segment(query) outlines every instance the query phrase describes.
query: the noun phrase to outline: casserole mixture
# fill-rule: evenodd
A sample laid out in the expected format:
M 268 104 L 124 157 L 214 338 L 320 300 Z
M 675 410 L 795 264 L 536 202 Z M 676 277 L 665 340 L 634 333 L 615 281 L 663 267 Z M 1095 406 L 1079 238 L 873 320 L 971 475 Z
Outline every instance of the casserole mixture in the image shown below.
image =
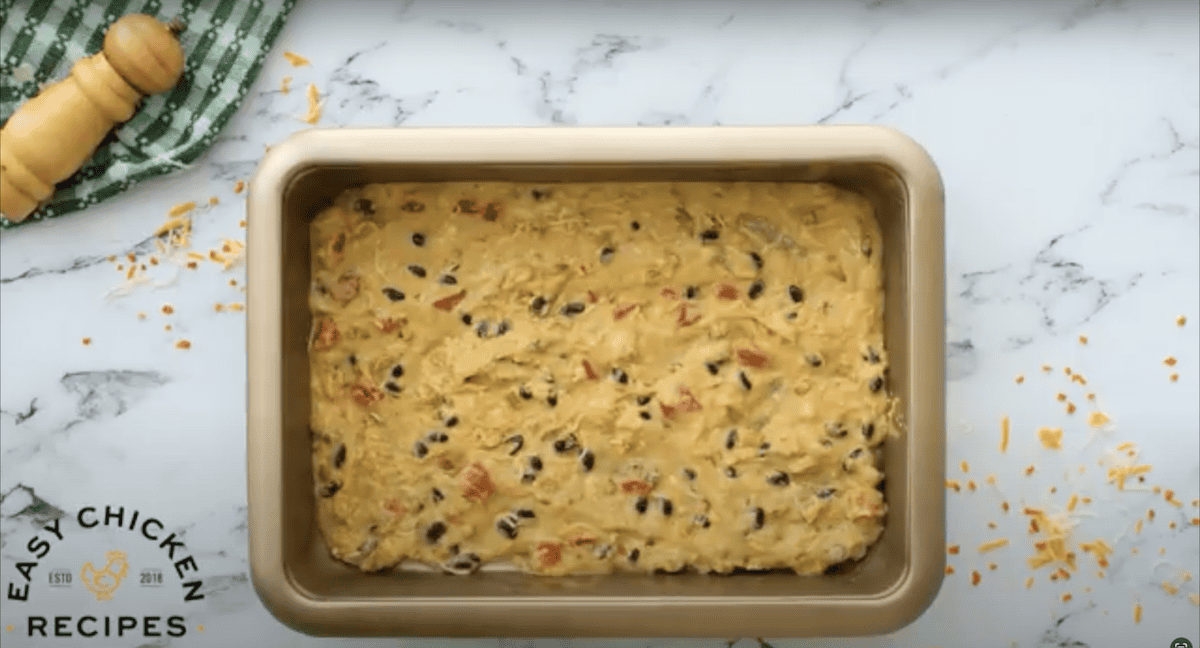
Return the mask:
M 810 575 L 862 555 L 883 531 L 880 446 L 895 430 L 886 386 L 880 234 L 867 199 L 829 185 L 788 183 L 583 183 L 579 184 L 439 183 L 370 185 L 346 191 L 312 221 L 311 367 L 313 458 L 320 528 L 334 556 L 369 572 L 414 559 L 462 575 L 494 560 L 546 575 L 691 569 L 703 572 L 783 568 Z

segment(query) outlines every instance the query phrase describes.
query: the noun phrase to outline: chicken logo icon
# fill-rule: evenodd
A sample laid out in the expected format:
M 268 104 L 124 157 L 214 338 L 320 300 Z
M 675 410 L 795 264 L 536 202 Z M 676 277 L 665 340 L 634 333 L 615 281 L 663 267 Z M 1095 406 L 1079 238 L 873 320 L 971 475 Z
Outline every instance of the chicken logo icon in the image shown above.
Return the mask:
M 128 572 L 129 566 L 126 553 L 119 550 L 112 550 L 105 553 L 106 563 L 102 569 L 97 570 L 90 561 L 85 563 L 80 572 L 80 578 L 86 588 L 95 595 L 97 601 L 111 600 L 113 592 L 117 590 Z

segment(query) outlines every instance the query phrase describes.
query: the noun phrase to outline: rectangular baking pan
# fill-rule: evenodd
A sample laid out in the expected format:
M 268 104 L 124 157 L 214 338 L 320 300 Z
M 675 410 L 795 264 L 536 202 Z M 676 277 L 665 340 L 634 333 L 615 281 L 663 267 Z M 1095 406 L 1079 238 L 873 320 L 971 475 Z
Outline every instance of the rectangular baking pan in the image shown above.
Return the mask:
M 876 126 L 807 126 L 803 127 L 334 129 L 305 131 L 270 149 L 254 177 L 248 197 L 248 500 L 250 564 L 254 587 L 266 607 L 284 624 L 307 634 L 327 636 L 857 636 L 888 633 L 909 624 L 924 612 L 940 589 L 945 565 L 944 294 L 944 197 L 938 170 L 921 146 L 896 131 Z M 885 342 L 891 361 L 888 386 L 899 401 L 900 437 L 885 442 L 885 494 L 889 507 L 884 534 L 861 561 L 819 577 L 764 573 L 544 577 L 511 571 L 480 572 L 465 578 L 406 569 L 373 576 L 336 562 L 330 555 L 316 523 L 309 426 L 310 388 L 306 342 L 309 331 L 309 220 L 347 187 L 376 182 L 531 181 L 823 181 L 863 194 L 872 202 L 883 236 L 885 284 Z

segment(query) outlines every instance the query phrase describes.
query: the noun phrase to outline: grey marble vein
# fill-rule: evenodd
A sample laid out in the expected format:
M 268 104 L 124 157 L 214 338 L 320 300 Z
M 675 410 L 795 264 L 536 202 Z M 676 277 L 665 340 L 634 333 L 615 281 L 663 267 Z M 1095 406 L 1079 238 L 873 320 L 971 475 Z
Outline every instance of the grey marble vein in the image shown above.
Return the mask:
M 168 383 L 169 379 L 164 375 L 155 371 L 111 370 L 66 373 L 61 380 L 64 387 L 77 397 L 77 414 L 84 420 L 96 420 L 119 416 L 124 413 L 133 405 L 145 398 L 150 390 Z M 69 427 L 81 421 L 74 421 L 66 427 Z

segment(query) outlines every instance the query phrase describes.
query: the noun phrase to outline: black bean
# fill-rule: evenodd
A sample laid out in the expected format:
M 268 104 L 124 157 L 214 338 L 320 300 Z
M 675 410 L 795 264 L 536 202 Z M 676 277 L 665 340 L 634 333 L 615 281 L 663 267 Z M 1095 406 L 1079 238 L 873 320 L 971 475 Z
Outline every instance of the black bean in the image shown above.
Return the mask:
M 485 207 L 482 217 L 486 221 L 491 222 L 495 222 L 499 215 L 499 211 L 494 203 L 488 203 Z
M 611 247 L 605 246 L 600 252 L 599 258 L 601 263 L 606 264 L 610 263 L 615 253 L 615 249 Z
M 872 249 L 871 240 L 869 238 L 862 240 L 861 246 L 861 250 L 866 257 L 869 259 L 872 253 Z
M 593 551 L 594 557 L 600 560 L 606 559 L 611 552 L 613 548 L 612 545 L 604 544 L 596 547 Z
M 762 528 L 765 524 L 765 511 L 760 507 L 756 507 L 754 510 L 754 529 L 758 530 Z
M 727 477 L 736 478 L 738 473 L 735 467 L 731 466 L 727 466 L 724 471 Z
M 392 287 L 386 287 L 382 289 L 383 294 L 391 301 L 394 302 L 403 301 L 405 298 L 405 294 L 401 291 Z
M 540 457 L 535 455 L 530 457 L 528 461 L 530 468 L 535 471 L 539 471 L 543 469 L 543 463 Z
M 384 386 L 388 391 L 394 393 L 398 393 L 402 392 L 402 388 L 396 383 L 391 381 L 387 381 Z
M 348 363 L 352 366 L 356 366 L 357 364 L 357 356 L 354 354 L 350 354 L 347 358 Z
M 776 471 L 766 478 L 768 483 L 775 486 L 787 486 L 790 482 L 790 478 L 787 473 L 780 471 Z
M 752 384 L 745 373 L 746 372 L 739 372 L 739 379 L 743 387 L 748 390 L 752 388 Z
M 572 302 L 563 306 L 560 312 L 563 316 L 573 316 L 584 312 L 586 305 L 582 302 Z
M 443 493 L 436 487 L 432 489 L 431 494 L 433 501 L 436 502 L 443 501 L 444 497 Z
M 414 455 L 418 458 L 423 458 L 428 454 L 428 449 L 426 445 L 420 441 L 414 442 L 413 449 Z
M 399 378 L 403 376 L 404 370 L 401 364 L 397 364 L 392 367 L 390 373 L 393 378 Z
M 323 498 L 327 498 L 331 497 L 341 489 L 342 484 L 336 481 L 332 481 L 320 487 L 319 496 Z
M 515 539 L 517 536 L 517 527 L 507 516 L 497 521 L 495 526 L 498 531 L 509 539 Z
M 614 380 L 621 384 L 628 384 L 628 376 L 623 370 L 619 368 L 615 368 L 612 372 L 612 376 Z
M 566 437 L 555 441 L 553 445 L 555 451 L 559 453 L 565 453 L 575 448 L 577 444 L 576 439 L 574 434 L 570 434 Z
M 344 251 L 345 244 L 346 240 L 346 235 L 340 232 L 332 245 L 332 249 L 335 253 L 340 254 Z
M 412 274 L 419 278 L 423 278 L 426 277 L 426 270 L 422 266 L 415 264 L 410 264 L 407 268 Z
M 872 364 L 877 364 L 881 361 L 877 351 L 872 347 L 868 347 L 867 354 L 863 359 Z
M 884 382 L 883 378 L 881 376 L 877 376 L 871 380 L 868 385 L 869 389 L 872 393 L 878 393 L 882 389 Z
M 846 437 L 847 431 L 841 422 L 827 422 L 825 425 L 826 434 L 832 437 L 839 438 Z
M 422 212 L 425 209 L 425 205 L 419 201 L 411 200 L 401 205 L 400 209 L 405 212 L 412 213 Z
M 556 395 L 552 394 L 547 397 L 547 403 L 552 407 L 556 407 L 558 400 Z
M 536 473 L 527 470 L 522 476 L 521 482 L 527 484 L 534 482 L 536 478 Z
M 662 513 L 666 516 L 672 515 L 673 511 L 673 503 L 668 499 L 662 499 L 661 505 Z
M 506 320 L 499 323 L 496 330 L 496 336 L 502 336 L 510 330 L 510 323 Z
M 683 474 L 688 481 L 695 480 L 697 475 L 694 469 L 688 468 L 683 468 Z
M 756 299 L 761 296 L 764 290 L 764 284 L 760 281 L 755 281 L 748 288 L 747 294 L 750 299 Z
M 710 528 L 710 522 L 705 514 L 697 514 L 693 519 L 694 522 L 699 525 L 703 528 Z
M 640 556 L 640 549 L 634 548 L 630 553 L 628 558 L 630 562 L 637 562 Z
M 849 453 L 848 458 L 852 460 L 860 457 L 864 454 L 864 449 L 860 447 L 857 447 Z
M 443 564 L 442 568 L 446 571 L 454 575 L 467 575 L 475 571 L 480 566 L 481 562 L 480 558 L 475 554 L 471 553 L 459 555 L 455 552 L 455 556 L 447 563 Z
M 537 296 L 531 301 L 530 310 L 535 314 L 543 314 L 545 308 L 547 304 L 547 299 L 542 296 Z
M 443 275 L 439 280 L 440 283 L 444 285 L 457 285 L 457 279 L 452 275 Z
M 425 531 L 425 538 L 427 542 L 431 544 L 435 543 L 444 535 L 447 530 L 447 526 L 444 522 L 438 521 L 431 524 Z
M 581 463 L 585 471 L 590 471 L 594 468 L 595 456 L 592 450 L 587 449 L 581 454 L 580 459 Z
M 532 398 L 532 394 L 525 386 L 521 386 L 518 392 L 521 398 L 527 400 Z
M 790 285 L 788 288 L 789 295 L 793 302 L 798 303 L 802 302 L 804 298 L 804 294 L 802 289 L 795 285 Z
M 811 366 L 816 367 L 820 367 L 823 363 L 821 356 L 817 354 L 810 354 L 806 356 L 806 360 Z
M 649 403 L 652 397 L 648 395 L 643 395 L 637 397 L 636 401 L 639 406 L 643 406 Z
M 535 188 L 531 190 L 531 194 L 534 199 L 539 201 L 543 200 L 547 198 L 551 195 L 551 191 L 547 189 L 539 189 Z
M 347 447 L 343 444 L 339 443 L 334 453 L 333 464 L 334 469 L 339 469 L 344 465 L 347 455 Z
M 648 499 L 644 496 L 639 496 L 635 502 L 635 508 L 638 514 L 643 514 L 646 512 L 648 505 Z
M 719 365 L 715 362 L 706 362 L 705 366 L 709 373 L 713 375 L 717 375 L 719 371 Z
M 689 286 L 685 288 L 685 297 L 688 299 L 695 299 L 698 294 L 698 290 L 696 286 Z
M 476 333 L 479 338 L 485 338 L 488 336 L 489 328 L 489 323 L 486 321 L 480 321 L 476 326 Z
M 761 270 L 763 267 L 763 260 L 761 256 L 756 252 L 751 251 L 749 254 L 755 266 L 756 270 Z
M 375 208 L 372 200 L 361 198 L 355 201 L 354 206 L 355 210 L 365 215 L 375 215 Z
M 445 420 L 444 425 L 447 427 L 452 427 L 456 426 L 459 422 L 458 416 L 452 416 Z
M 764 456 L 771 446 L 770 442 L 764 442 L 759 446 L 758 455 L 760 457 Z
M 472 323 L 473 319 L 470 314 L 464 313 L 460 319 L 464 325 L 469 325 Z
M 700 233 L 700 239 L 704 241 L 716 241 L 719 237 L 719 231 L 712 229 L 706 230 Z
M 728 450 L 732 450 L 736 445 L 738 436 L 736 428 L 728 431 L 724 442 L 725 448 Z
M 630 224 L 632 230 L 637 232 L 640 228 L 640 223 L 637 221 L 632 221 Z
M 424 246 L 426 240 L 425 236 L 421 233 L 413 233 L 411 237 L 411 242 L 416 246 L 420 247 Z
M 786 320 L 792 321 L 796 319 L 798 314 L 795 312 L 789 312 L 785 317 Z
M 650 412 L 646 411 L 640 411 L 639 416 L 644 420 L 651 420 L 652 416 Z
M 523 436 L 518 433 L 507 438 L 506 442 L 513 445 L 512 449 L 507 453 L 511 456 L 514 455 L 522 449 L 523 445 Z
M 870 441 L 873 437 L 875 431 L 875 427 L 873 423 L 869 422 L 862 425 L 862 436 L 866 441 Z
M 516 509 L 515 513 L 518 517 L 530 519 L 537 517 L 533 510 L 525 508 L 521 509 Z
M 447 442 L 449 438 L 447 432 L 436 430 L 434 430 L 427 433 L 425 440 L 432 443 L 443 443 Z
M 829 487 L 819 489 L 816 493 L 816 496 L 820 499 L 829 499 L 836 493 L 836 489 Z

